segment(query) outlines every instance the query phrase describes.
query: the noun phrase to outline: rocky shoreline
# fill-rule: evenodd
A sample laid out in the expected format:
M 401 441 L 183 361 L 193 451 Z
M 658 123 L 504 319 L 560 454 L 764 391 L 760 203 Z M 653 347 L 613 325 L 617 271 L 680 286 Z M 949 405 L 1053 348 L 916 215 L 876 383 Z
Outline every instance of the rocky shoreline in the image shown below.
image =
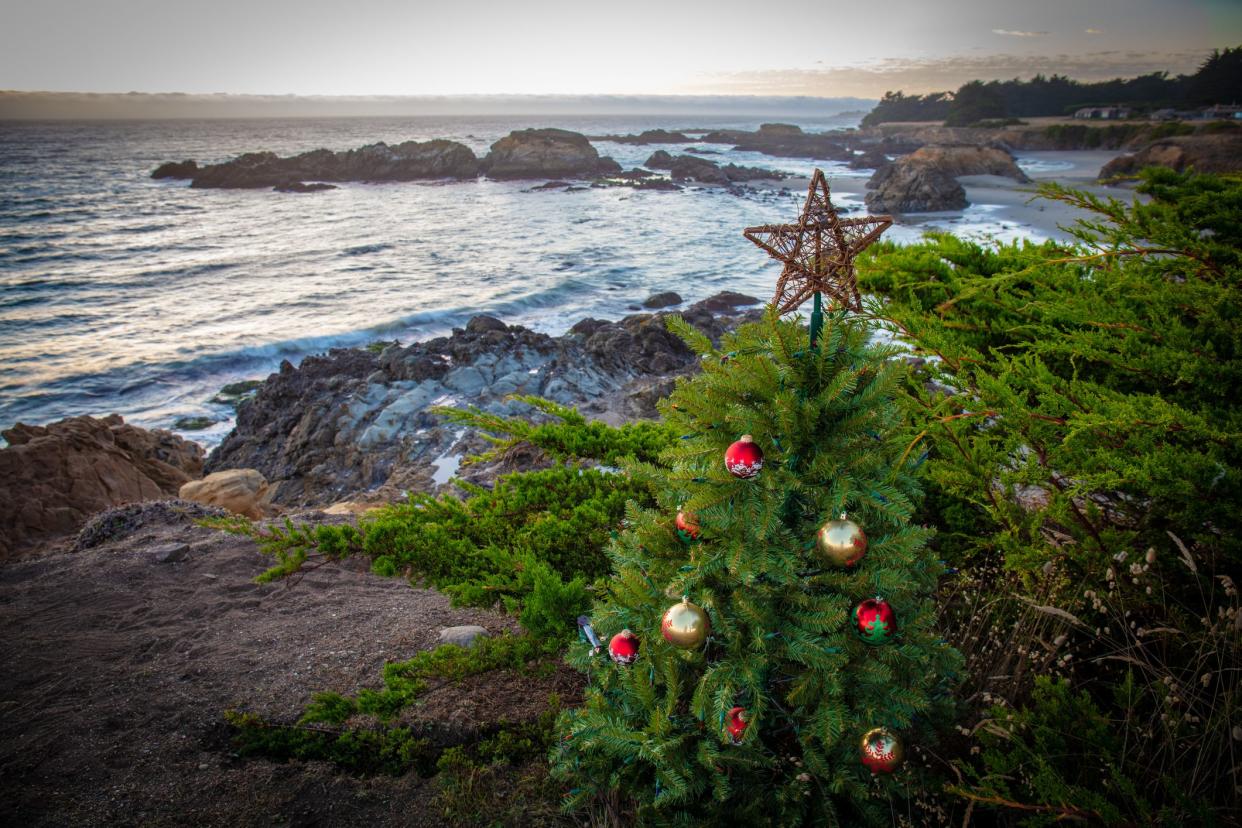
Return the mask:
M 367 349 L 338 349 L 305 358 L 297 367 L 286 361 L 239 406 L 235 429 L 205 458 L 201 446 L 164 430 L 145 430 L 126 424 L 117 414 L 106 418 L 77 417 L 44 427 L 19 425 L 3 433 L 11 446 L 0 450 L 0 487 L 15 494 L 0 506 L 0 560 L 63 540 L 100 510 L 126 503 L 183 496 L 254 517 L 288 508 L 351 509 L 351 504 L 374 504 L 399 500 L 407 493 L 445 490 L 463 456 L 486 448 L 480 436 L 447 426 L 430 408 L 473 405 L 489 412 L 508 415 L 530 411 L 512 395 L 533 395 L 578 408 L 587 416 L 613 423 L 656 416 L 655 403 L 670 391 L 677 377 L 695 370 L 698 360 L 664 325 L 668 311 L 632 314 L 616 322 L 586 318 L 557 338 L 481 315 L 450 335 L 403 346 L 394 343 L 378 353 Z M 725 292 L 683 309 L 682 317 L 715 340 L 737 324 L 759 318 L 758 298 Z M 473 482 L 489 483 L 501 468 L 478 465 L 462 475 Z M 681 304 L 679 295 L 667 293 L 651 297 L 645 305 L 666 308 Z

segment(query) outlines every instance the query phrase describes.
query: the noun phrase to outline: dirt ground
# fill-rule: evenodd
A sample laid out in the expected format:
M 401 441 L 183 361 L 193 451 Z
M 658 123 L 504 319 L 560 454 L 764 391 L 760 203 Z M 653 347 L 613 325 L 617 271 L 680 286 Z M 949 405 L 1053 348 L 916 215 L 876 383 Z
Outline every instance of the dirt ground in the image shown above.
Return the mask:
M 317 691 L 351 692 L 381 685 L 381 665 L 435 646 L 442 626 L 479 623 L 494 633 L 516 626 L 502 615 L 452 607 L 443 595 L 372 575 L 360 567 L 324 567 L 306 575 L 296 586 L 254 584 L 252 579 L 270 563 L 249 541 L 195 526 L 184 517 L 139 527 L 133 534 L 78 552 L 61 549 L 0 566 L 0 826 L 174 825 L 221 826 L 443 825 L 433 799 L 438 782 L 414 776 L 357 778 L 322 763 L 279 763 L 235 758 L 222 713 L 235 708 L 290 722 Z M 581 687 L 566 670 L 543 679 L 501 672 L 433 692 L 415 716 L 469 729 L 501 719 L 519 721 L 536 716 L 552 691 L 570 700 Z

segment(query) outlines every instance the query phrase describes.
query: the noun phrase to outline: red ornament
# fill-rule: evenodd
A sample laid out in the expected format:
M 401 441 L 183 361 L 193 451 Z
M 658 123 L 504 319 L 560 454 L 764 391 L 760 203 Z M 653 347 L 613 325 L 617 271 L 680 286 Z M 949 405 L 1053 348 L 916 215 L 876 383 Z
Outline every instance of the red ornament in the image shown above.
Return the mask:
M 725 453 L 725 464 L 727 469 L 733 476 L 743 479 L 751 479 L 758 475 L 763 466 L 763 452 L 750 435 L 745 435 L 729 446 Z
M 612 636 L 608 648 L 610 657 L 618 664 L 628 665 L 634 663 L 638 657 L 639 645 L 639 639 L 630 630 L 626 629 Z
M 876 645 L 886 643 L 895 635 L 897 627 L 897 619 L 891 604 L 879 596 L 863 601 L 854 608 L 853 619 L 858 634 L 865 642 Z
M 881 727 L 868 731 L 863 737 L 861 742 L 860 757 L 863 764 L 874 774 L 891 773 L 899 767 L 904 757 L 904 747 L 899 736 L 885 728 Z
M 683 542 L 688 543 L 698 540 L 701 530 L 697 517 L 694 513 L 686 512 L 679 510 L 676 515 L 675 526 L 678 536 Z
M 733 744 L 740 744 L 748 724 L 748 717 L 745 708 L 740 706 L 736 706 L 731 709 L 727 715 L 725 728 Z

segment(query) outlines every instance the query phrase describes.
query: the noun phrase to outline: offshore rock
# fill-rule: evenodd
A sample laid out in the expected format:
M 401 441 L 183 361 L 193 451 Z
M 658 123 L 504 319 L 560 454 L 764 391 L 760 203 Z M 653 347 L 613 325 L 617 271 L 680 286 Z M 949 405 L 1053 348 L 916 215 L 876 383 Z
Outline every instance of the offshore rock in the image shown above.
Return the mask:
M 181 162 L 168 162 L 161 165 L 150 175 L 152 179 L 192 179 L 198 171 L 197 163 L 193 160 L 186 160 Z
M 91 515 L 114 505 L 173 497 L 183 484 L 202 474 L 203 448 L 168 431 L 152 431 L 125 424 L 122 418 L 115 414 L 103 418 L 73 417 L 43 427 L 18 424 L 2 433 L 10 445 L 0 451 L 0 527 L 0 558 L 78 530 Z
M 434 406 L 474 406 L 503 416 L 531 411 L 512 395 L 535 395 L 578 408 L 587 416 L 613 423 L 656 415 L 655 402 L 670 391 L 676 376 L 697 369 L 698 359 L 664 326 L 664 314 L 643 313 L 616 321 L 582 320 L 565 336 L 553 337 L 482 315 L 447 336 L 405 346 L 391 345 L 378 355 L 364 350 L 340 349 L 307 358 L 296 368 L 287 362 L 264 382 L 253 400 L 239 410 L 236 427 L 207 459 L 207 471 L 245 467 L 257 470 L 276 488 L 274 503 L 316 507 L 349 499 L 370 502 L 398 499 L 406 491 L 436 491 L 447 485 L 462 456 L 486 447 L 465 428 L 451 426 L 431 410 Z M 757 319 L 760 311 L 747 309 L 755 299 L 729 293 L 689 307 L 681 315 L 714 339 L 743 320 Z M 463 478 L 484 484 L 495 470 L 469 468 L 459 471 Z
M 648 168 L 668 170 L 672 179 L 676 181 L 692 180 L 702 183 L 721 185 L 754 180 L 780 180 L 786 177 L 784 173 L 760 168 L 746 167 L 733 164 L 722 166 L 710 160 L 691 155 L 673 156 L 663 150 L 657 150 L 644 162 Z
M 1029 183 L 1030 179 L 1017 165 L 1011 153 L 1004 149 L 993 146 L 924 146 L 894 163 L 914 163 L 927 164 L 951 177 L 974 175 L 993 175 L 1011 178 L 1021 183 Z
M 382 142 L 342 152 L 321 149 L 283 158 L 271 152 L 246 153 L 230 161 L 196 168 L 192 172 L 191 186 L 197 188 L 234 188 L 245 189 L 283 187 L 309 180 L 320 182 L 375 182 L 441 179 L 469 179 L 478 176 L 478 160 L 469 147 L 445 139 L 424 142 L 409 141 L 391 146 Z M 166 164 L 156 170 L 156 174 L 170 166 Z
M 839 138 L 823 134 L 805 133 L 797 126 L 786 124 L 763 124 L 758 131 L 724 130 L 710 132 L 703 137 L 703 142 L 733 144 L 736 150 L 753 151 L 778 157 L 791 157 L 836 160 L 847 160 L 851 155 L 840 142 Z
M 865 201 L 868 209 L 877 212 L 904 213 L 962 209 L 968 206 L 964 188 L 951 176 L 934 166 L 926 163 L 905 163 L 905 158 L 880 169 L 867 185 L 874 188 L 867 193 Z
M 601 157 L 584 135 L 566 130 L 554 128 L 516 130 L 491 145 L 491 150 L 482 162 L 481 169 L 489 177 L 495 179 L 585 178 L 621 173 L 621 167 L 611 158 Z
M 689 143 L 693 140 L 683 133 L 661 129 L 646 130 L 639 134 L 591 136 L 591 140 L 604 141 L 635 145 L 685 143 Z

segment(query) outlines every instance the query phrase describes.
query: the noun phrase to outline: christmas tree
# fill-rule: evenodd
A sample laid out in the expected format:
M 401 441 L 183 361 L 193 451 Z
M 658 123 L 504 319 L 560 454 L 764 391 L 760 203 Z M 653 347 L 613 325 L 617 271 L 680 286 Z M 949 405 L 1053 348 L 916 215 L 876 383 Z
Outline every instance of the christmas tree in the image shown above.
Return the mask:
M 590 679 L 583 706 L 562 716 L 554 766 L 569 784 L 569 807 L 600 799 L 623 802 L 645 824 L 827 825 L 890 824 L 895 800 L 906 788 L 903 747 L 925 742 L 951 713 L 950 687 L 961 658 L 936 634 L 933 593 L 944 568 L 926 547 L 929 531 L 909 522 L 918 500 L 917 456 L 896 398 L 904 367 L 891 349 L 873 345 L 859 309 L 851 258 L 887 226 L 888 218 L 840 219 L 828 200 L 827 186 L 818 170 L 798 223 L 751 228 L 746 235 L 785 263 L 774 304 L 763 323 L 741 327 L 718 347 L 676 317 L 670 324 L 703 359 L 703 372 L 679 385 L 660 410 L 682 435 L 660 465 L 631 463 L 626 471 L 658 493 L 656 509 L 631 508 L 610 549 L 615 575 L 583 624 L 585 642 L 568 656 Z M 811 329 L 778 315 L 814 297 Z M 833 303 L 826 318 L 819 307 L 822 293 Z

